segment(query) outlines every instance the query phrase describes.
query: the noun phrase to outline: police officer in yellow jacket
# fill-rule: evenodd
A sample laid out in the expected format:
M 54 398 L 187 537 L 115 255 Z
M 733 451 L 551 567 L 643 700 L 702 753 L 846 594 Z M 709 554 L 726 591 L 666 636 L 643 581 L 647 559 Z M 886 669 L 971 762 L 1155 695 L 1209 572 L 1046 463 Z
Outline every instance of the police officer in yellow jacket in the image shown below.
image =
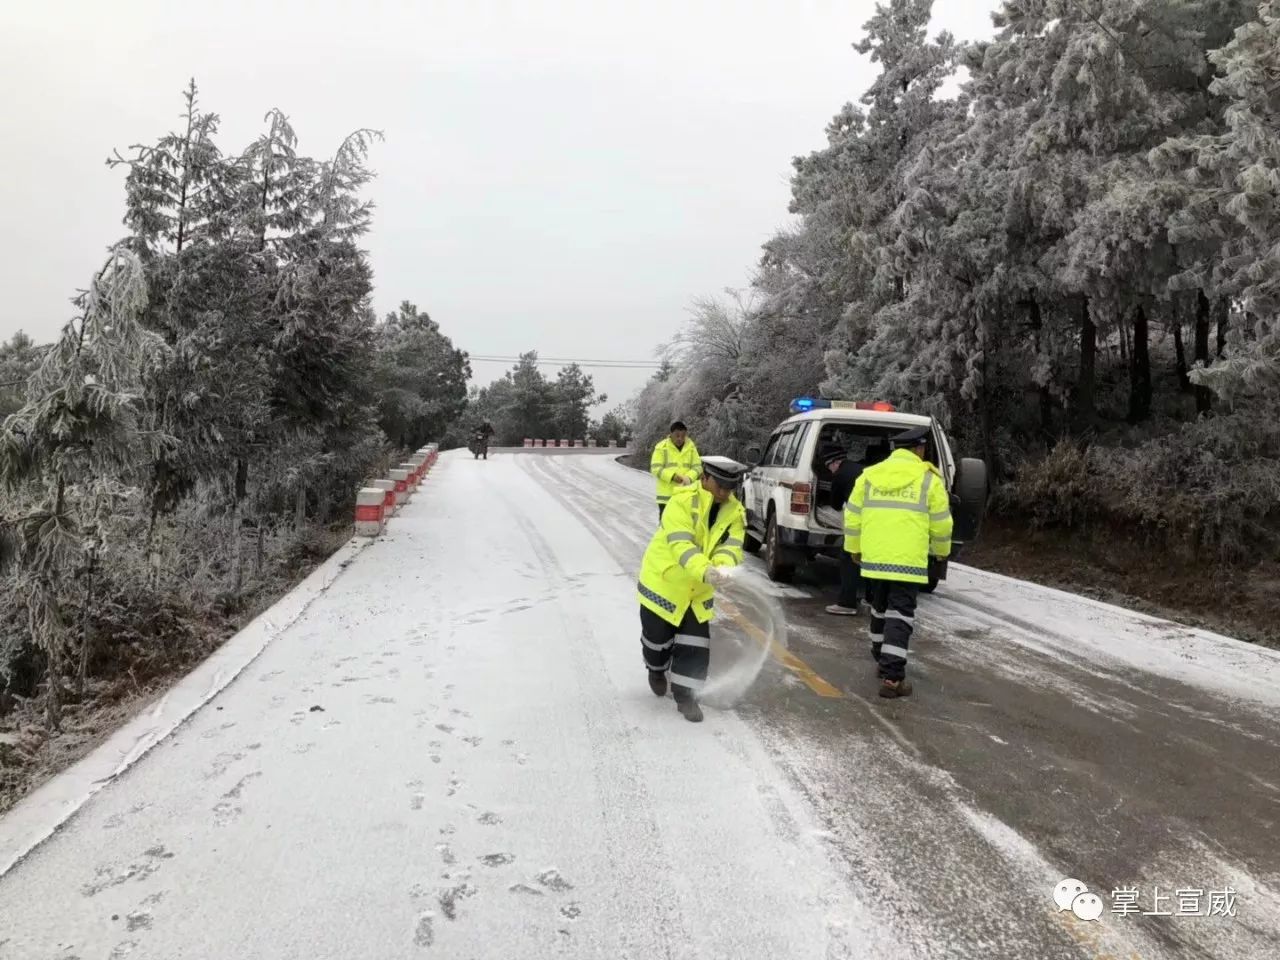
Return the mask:
M 686 424 L 676 420 L 671 426 L 669 435 L 655 446 L 651 459 L 651 472 L 657 482 L 657 499 L 660 520 L 666 505 L 675 491 L 694 485 L 701 473 L 701 460 L 696 446 L 688 434 Z
M 873 657 L 878 661 L 882 698 L 906 697 L 912 692 L 905 671 L 919 585 L 929 581 L 929 556 L 947 557 L 951 551 L 952 518 L 945 480 L 936 467 L 925 460 L 931 428 L 922 425 L 892 437 L 894 452 L 885 460 L 863 471 L 845 508 L 845 550 L 860 562 L 862 576 L 867 582 L 871 610 L 870 630 Z
M 742 564 L 745 522 L 745 510 L 735 495 L 747 467 L 726 457 L 707 457 L 703 462 L 702 483 L 675 491 L 666 506 L 659 527 L 644 554 L 638 583 L 644 664 L 649 672 L 649 686 L 656 696 L 665 696 L 669 680 L 677 708 L 686 719 L 697 723 L 704 718 L 696 697 L 706 680 L 710 657 L 710 623 L 714 615 L 714 586 L 725 580 L 725 570 Z

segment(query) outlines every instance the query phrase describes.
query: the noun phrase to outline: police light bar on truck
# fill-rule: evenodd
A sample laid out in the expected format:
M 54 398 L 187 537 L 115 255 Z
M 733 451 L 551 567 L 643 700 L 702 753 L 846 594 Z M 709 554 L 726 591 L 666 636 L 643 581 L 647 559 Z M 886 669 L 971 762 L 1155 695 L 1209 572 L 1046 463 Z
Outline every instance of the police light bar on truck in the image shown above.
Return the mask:
M 846 409 L 869 410 L 884 412 L 895 412 L 895 407 L 886 401 L 855 401 L 833 400 L 822 398 L 802 397 L 793 399 L 790 405 L 790 409 L 793 414 L 806 413 L 816 409 Z

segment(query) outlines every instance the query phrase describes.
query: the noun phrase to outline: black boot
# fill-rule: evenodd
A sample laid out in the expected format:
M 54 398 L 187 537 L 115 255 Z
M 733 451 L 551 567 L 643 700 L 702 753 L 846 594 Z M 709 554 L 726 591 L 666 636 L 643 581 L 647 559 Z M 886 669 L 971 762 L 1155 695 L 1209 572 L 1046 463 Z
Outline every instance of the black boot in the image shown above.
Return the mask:
M 879 694 L 881 698 L 891 699 L 907 697 L 911 695 L 912 689 L 910 682 L 905 679 L 897 681 L 882 678 Z
M 677 702 L 677 707 L 679 711 L 688 721 L 696 723 L 702 722 L 704 715 L 697 701 L 693 699 L 689 699 Z
M 658 697 L 665 697 L 668 690 L 668 684 L 665 673 L 656 671 L 648 671 L 648 680 L 651 691 Z
M 691 722 L 702 722 L 703 714 L 691 690 L 682 686 L 674 685 L 672 689 L 673 695 L 676 701 L 677 708 L 684 718 Z

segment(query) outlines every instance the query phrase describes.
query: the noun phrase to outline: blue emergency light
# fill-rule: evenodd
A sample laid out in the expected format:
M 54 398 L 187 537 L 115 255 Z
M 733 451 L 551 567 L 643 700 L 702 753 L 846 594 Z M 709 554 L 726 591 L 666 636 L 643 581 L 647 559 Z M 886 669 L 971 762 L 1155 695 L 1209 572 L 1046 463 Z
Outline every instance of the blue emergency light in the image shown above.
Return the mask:
M 831 401 L 823 398 L 802 397 L 791 400 L 790 411 L 795 414 L 805 413 L 815 409 L 825 409 L 831 407 Z

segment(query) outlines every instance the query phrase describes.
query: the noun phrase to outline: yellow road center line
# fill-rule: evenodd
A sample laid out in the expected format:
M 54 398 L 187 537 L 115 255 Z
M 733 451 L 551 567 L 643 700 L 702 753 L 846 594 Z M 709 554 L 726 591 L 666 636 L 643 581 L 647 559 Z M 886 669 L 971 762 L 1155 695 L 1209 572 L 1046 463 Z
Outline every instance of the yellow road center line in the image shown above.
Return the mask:
M 801 659 L 779 644 L 758 627 L 744 618 L 732 603 L 717 597 L 721 609 L 728 615 L 730 619 L 760 644 L 767 649 L 773 658 L 795 674 L 818 696 L 828 698 L 843 698 L 841 691 L 821 677 Z

